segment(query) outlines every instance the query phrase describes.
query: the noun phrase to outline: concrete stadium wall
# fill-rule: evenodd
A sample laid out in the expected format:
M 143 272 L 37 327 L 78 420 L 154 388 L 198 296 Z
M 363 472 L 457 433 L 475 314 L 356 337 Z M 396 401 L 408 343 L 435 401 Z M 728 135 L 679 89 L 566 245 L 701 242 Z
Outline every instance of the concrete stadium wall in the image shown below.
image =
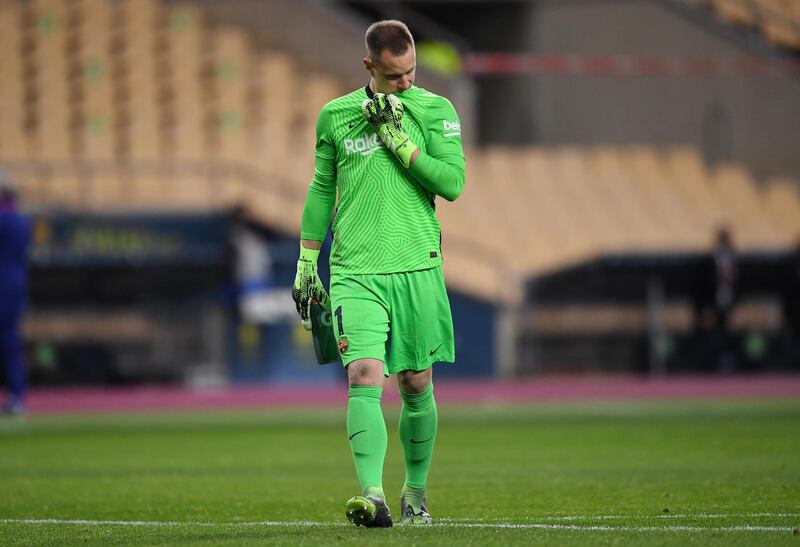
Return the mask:
M 731 160 L 746 163 L 761 178 L 778 175 L 800 175 L 800 79 L 783 77 L 751 78 L 727 77 L 652 77 L 648 78 L 574 77 L 529 77 L 526 83 L 535 99 L 531 111 L 514 114 L 527 116 L 536 142 L 555 145 L 572 144 L 582 145 L 648 143 L 655 145 L 687 144 L 700 148 L 710 162 Z M 527 11 L 529 30 L 524 50 L 542 53 L 677 55 L 712 57 L 735 57 L 754 53 L 743 40 L 739 43 L 714 32 L 713 25 L 704 25 L 701 16 L 694 20 L 685 17 L 665 3 L 620 0 L 604 2 L 562 1 L 544 1 Z

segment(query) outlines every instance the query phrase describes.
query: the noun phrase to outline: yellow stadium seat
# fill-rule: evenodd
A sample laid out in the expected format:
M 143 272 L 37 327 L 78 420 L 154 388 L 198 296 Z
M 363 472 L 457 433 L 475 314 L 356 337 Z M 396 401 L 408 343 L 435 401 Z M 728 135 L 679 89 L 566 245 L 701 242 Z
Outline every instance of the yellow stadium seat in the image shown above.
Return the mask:
M 716 195 L 716 201 L 722 205 L 737 244 L 743 247 L 756 247 L 760 248 L 775 246 L 775 232 L 767 215 L 762 214 L 761 203 L 754 182 L 749 174 L 743 167 L 736 165 L 729 165 L 718 168 L 713 177 L 711 186 Z
M 248 139 L 250 135 L 249 128 L 252 122 L 252 108 L 249 102 L 250 93 L 251 57 L 247 35 L 238 29 L 228 28 L 214 31 L 211 50 L 212 62 L 212 88 L 214 93 L 212 127 L 212 139 L 214 144 L 211 150 L 213 156 L 222 160 L 244 162 L 249 158 L 250 150 Z
M 547 243 L 546 248 L 553 249 L 559 261 L 570 260 L 574 257 L 586 255 L 589 251 L 578 220 L 574 214 L 565 214 L 571 198 L 558 190 L 561 188 L 561 180 L 557 173 L 556 161 L 550 151 L 529 151 L 522 155 L 520 173 L 530 172 L 537 175 L 529 181 L 536 205 L 536 214 L 541 220 L 543 236 Z M 542 261 L 549 262 L 551 256 L 546 249 L 536 250 L 533 260 L 540 265 Z
M 535 269 L 545 267 L 556 244 L 552 240 L 552 232 L 546 222 L 539 213 L 540 206 L 536 198 L 535 186 L 538 174 L 525 169 L 525 154 L 510 148 L 494 147 L 484 152 L 486 165 L 485 180 L 467 180 L 470 190 L 475 183 L 484 190 L 481 197 L 485 210 L 484 215 L 494 233 L 488 234 L 503 243 L 502 247 L 508 258 L 507 262 L 516 274 L 523 274 Z M 475 233 L 479 237 L 486 232 Z M 515 199 L 507 198 L 516 195 Z
M 651 248 L 673 248 L 682 249 L 691 248 L 693 243 L 693 233 L 697 228 L 690 213 L 684 206 L 669 177 L 667 169 L 654 149 L 650 147 L 633 147 L 625 152 L 631 180 L 635 181 L 640 198 L 640 203 L 647 218 L 647 222 L 656 232 Z
M 547 152 L 537 149 L 525 148 L 516 153 L 514 170 L 517 188 L 526 187 L 525 192 L 529 197 L 521 202 L 523 206 L 529 208 L 529 213 L 526 218 L 535 219 L 536 238 L 528 246 L 527 266 L 531 273 L 547 270 L 564 259 L 565 254 L 578 245 L 577 227 L 573 218 L 562 213 L 559 194 L 553 192 L 553 187 L 557 185 Z
M 335 79 L 325 74 L 317 73 L 312 73 L 305 80 L 300 89 L 302 100 L 298 102 L 304 106 L 298 112 L 299 131 L 295 144 L 304 150 L 313 150 L 315 142 L 317 114 L 326 103 L 340 95 L 341 91 Z
M 504 230 L 497 226 L 496 218 L 498 214 L 495 203 L 491 195 L 493 182 L 487 160 L 479 157 L 467 164 L 467 183 L 461 196 L 457 202 L 458 233 L 459 237 L 476 242 L 480 241 L 483 246 L 496 252 L 500 252 L 507 243 L 503 238 Z M 442 207 L 449 206 L 440 198 L 436 201 L 442 203 Z
M 70 102 L 68 32 L 69 21 L 67 4 L 62 0 L 35 0 L 28 4 L 33 25 L 33 47 L 32 60 L 34 71 L 33 83 L 36 100 L 34 108 L 35 125 L 32 137 L 32 152 L 37 159 L 63 161 L 71 159 L 74 147 L 72 142 L 73 134 L 70 125 L 72 106 Z
M 262 55 L 259 63 L 256 86 L 258 90 L 259 104 L 259 119 L 261 123 L 267 123 L 278 129 L 287 131 L 293 121 L 295 111 L 285 105 L 292 104 L 292 99 L 300 90 L 300 85 L 297 79 L 298 69 L 294 60 L 290 55 L 273 51 Z
M 785 1 L 779 0 L 753 0 L 758 10 L 758 17 L 762 31 L 769 40 L 779 45 L 795 49 L 800 48 L 800 27 L 796 18 L 798 8 L 794 0 Z
M 608 207 L 608 195 L 603 185 L 599 184 L 591 174 L 591 168 L 587 157 L 580 150 L 572 148 L 564 148 L 552 154 L 555 178 L 559 181 L 558 190 L 567 202 L 562 210 L 564 214 L 569 215 L 577 226 L 588 257 L 607 250 L 617 249 L 621 245 L 619 218 L 612 214 Z
M 721 17 L 727 20 L 738 24 L 749 25 L 754 22 L 754 16 L 752 10 L 752 6 L 750 2 L 746 0 L 712 0 L 712 4 Z
M 666 154 L 665 160 L 665 167 L 673 184 L 677 196 L 684 209 L 691 215 L 693 227 L 696 231 L 692 238 L 692 242 L 696 248 L 703 248 L 707 247 L 709 239 L 720 223 L 725 220 L 721 204 L 717 203 L 716 198 L 709 185 L 709 176 L 699 154 L 696 149 L 679 147 Z
M 617 150 L 606 146 L 587 152 L 587 161 L 591 172 L 590 183 L 603 201 L 602 205 L 608 214 L 607 221 L 614 229 L 614 236 L 607 250 L 627 250 L 640 249 L 644 244 L 643 239 L 654 238 L 654 234 L 646 235 L 652 231 L 645 207 L 642 192 L 638 190 L 629 170 L 625 168 L 623 155 Z
M 117 110 L 114 105 L 112 75 L 115 68 L 112 64 L 113 28 L 112 14 L 110 4 L 105 0 L 78 0 L 73 4 L 80 21 L 77 32 L 77 58 L 79 71 L 77 85 L 81 99 L 79 110 L 79 122 L 77 130 L 78 148 L 81 156 L 86 159 L 110 161 L 114 158 L 119 138 L 116 132 L 118 127 Z
M 210 115 L 208 102 L 210 98 L 206 90 L 207 86 L 204 79 L 208 66 L 205 44 L 208 37 L 203 11 L 189 4 L 178 4 L 172 6 L 169 11 L 166 36 L 168 65 L 169 69 L 166 81 L 171 99 L 169 107 L 169 154 L 179 160 L 197 160 L 205 156 L 210 140 L 208 119 Z
M 291 143 L 291 132 L 294 110 L 284 106 L 292 103 L 291 97 L 295 94 L 294 66 L 290 56 L 272 52 L 261 56 L 257 63 L 255 78 L 255 101 L 250 154 L 254 165 L 258 168 L 267 171 L 276 172 L 275 167 L 281 164 L 281 160 L 290 153 Z
M 22 9 L 19 2 L 0 2 L 0 70 L 0 142 L 0 160 L 26 160 L 29 152 L 29 137 L 25 129 L 26 102 L 25 97 L 24 63 L 22 51 L 23 42 L 22 23 Z
M 119 86 L 121 93 L 120 147 L 122 156 L 133 161 L 153 161 L 165 154 L 167 142 L 163 130 L 165 115 L 162 98 L 165 80 L 161 53 L 164 49 L 163 14 L 160 3 L 156 0 L 122 0 L 119 5 L 119 58 L 123 71 Z
M 795 244 L 800 238 L 800 192 L 797 181 L 782 179 L 777 179 L 766 184 L 761 195 L 761 201 L 766 212 L 777 227 L 778 233 L 777 238 L 786 245 Z

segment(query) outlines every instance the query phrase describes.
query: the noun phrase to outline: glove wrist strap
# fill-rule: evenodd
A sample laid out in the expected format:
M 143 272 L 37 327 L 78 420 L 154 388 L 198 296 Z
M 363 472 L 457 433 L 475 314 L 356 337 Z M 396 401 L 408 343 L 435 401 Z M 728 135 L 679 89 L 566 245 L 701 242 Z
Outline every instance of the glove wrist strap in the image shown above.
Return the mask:
M 309 261 L 315 264 L 317 263 L 319 254 L 320 254 L 320 249 L 312 249 L 304 247 L 301 243 L 300 248 L 300 259 Z
M 398 158 L 405 168 L 409 168 L 412 155 L 419 148 L 409 139 L 396 148 L 394 152 L 396 157 Z

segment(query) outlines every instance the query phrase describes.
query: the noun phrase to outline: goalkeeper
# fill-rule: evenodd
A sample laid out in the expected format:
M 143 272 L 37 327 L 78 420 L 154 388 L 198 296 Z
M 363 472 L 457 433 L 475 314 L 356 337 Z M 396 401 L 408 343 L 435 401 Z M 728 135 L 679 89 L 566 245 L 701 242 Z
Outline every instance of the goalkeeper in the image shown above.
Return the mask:
M 407 471 L 400 502 L 401 523 L 432 523 L 426 500 L 426 485 L 437 433 L 437 410 L 433 392 L 432 365 L 436 362 L 454 362 L 454 337 L 450 307 L 442 274 L 441 231 L 435 212 L 436 196 L 455 201 L 464 187 L 465 167 L 459 118 L 449 100 L 414 85 L 416 62 L 414 40 L 404 23 L 391 20 L 374 23 L 366 32 L 367 57 L 362 61 L 371 78 L 366 86 L 329 102 L 322 108 L 317 121 L 315 167 L 302 218 L 300 258 L 293 293 L 303 324 L 310 329 L 309 302 L 327 303 L 328 298 L 316 272 L 317 257 L 336 203 L 337 212 L 332 227 L 334 239 L 330 260 L 332 317 L 340 355 L 350 382 L 346 429 L 362 493 L 346 503 L 346 514 L 354 524 L 372 527 L 392 526 L 382 484 L 383 463 L 387 445 L 387 432 L 380 404 L 385 377 L 396 372 L 402 402 L 399 431 Z

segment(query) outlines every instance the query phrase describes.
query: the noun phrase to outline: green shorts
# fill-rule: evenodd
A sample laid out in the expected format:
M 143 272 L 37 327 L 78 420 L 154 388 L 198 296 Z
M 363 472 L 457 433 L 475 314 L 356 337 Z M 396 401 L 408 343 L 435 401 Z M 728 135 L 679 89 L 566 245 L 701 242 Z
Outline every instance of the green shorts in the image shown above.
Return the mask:
M 441 267 L 424 270 L 389 274 L 331 275 L 332 320 L 342 362 L 345 367 L 357 359 L 371 358 L 383 361 L 385 375 L 406 370 L 425 370 L 436 362 L 454 362 L 455 356 L 452 316 Z

